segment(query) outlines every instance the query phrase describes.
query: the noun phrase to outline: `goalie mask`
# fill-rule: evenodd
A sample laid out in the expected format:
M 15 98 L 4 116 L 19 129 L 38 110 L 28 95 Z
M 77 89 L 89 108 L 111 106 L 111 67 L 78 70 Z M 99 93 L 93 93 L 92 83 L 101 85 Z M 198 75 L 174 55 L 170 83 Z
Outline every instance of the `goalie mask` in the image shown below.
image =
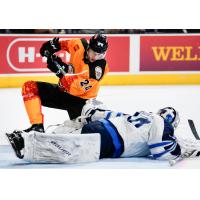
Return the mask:
M 180 121 L 179 113 L 173 108 L 171 107 L 168 107 L 160 109 L 157 113 L 159 115 L 171 124 L 174 128 L 175 129 L 177 128 Z

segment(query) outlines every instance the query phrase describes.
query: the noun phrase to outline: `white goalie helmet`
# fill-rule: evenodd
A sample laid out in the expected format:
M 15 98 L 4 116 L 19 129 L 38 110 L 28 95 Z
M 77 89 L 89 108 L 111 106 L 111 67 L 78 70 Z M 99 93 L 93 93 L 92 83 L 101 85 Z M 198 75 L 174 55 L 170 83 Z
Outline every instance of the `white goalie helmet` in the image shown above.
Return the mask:
M 175 130 L 178 127 L 180 120 L 179 114 L 174 108 L 170 107 L 166 107 L 161 109 L 156 113 L 159 115 L 171 124 L 174 128 Z

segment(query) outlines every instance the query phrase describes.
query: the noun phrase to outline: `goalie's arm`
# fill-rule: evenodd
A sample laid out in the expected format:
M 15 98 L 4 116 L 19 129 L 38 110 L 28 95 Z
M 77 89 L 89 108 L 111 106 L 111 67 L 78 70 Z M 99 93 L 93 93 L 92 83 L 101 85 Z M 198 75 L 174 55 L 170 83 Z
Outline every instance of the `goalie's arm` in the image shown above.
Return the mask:
M 150 151 L 152 156 L 154 159 L 165 160 L 169 160 L 174 159 L 180 156 L 181 154 L 181 149 L 179 144 L 174 140 L 169 140 L 171 141 L 163 141 L 151 144 L 149 144 Z
M 151 152 L 151 156 L 156 159 L 165 160 L 170 160 L 180 156 L 182 152 L 181 153 L 181 148 L 175 136 L 174 135 L 174 128 L 165 120 L 155 115 L 154 118 L 154 122 L 150 131 L 150 135 L 148 143 L 150 152 Z

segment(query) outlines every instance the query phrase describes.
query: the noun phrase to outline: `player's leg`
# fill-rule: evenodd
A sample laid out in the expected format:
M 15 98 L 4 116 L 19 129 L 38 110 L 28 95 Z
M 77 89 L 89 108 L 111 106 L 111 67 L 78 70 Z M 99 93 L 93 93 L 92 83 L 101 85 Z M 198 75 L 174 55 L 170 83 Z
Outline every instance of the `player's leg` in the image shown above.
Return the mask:
M 46 103 L 50 107 L 56 108 L 56 103 L 59 104 L 56 101 L 58 91 L 57 86 L 56 84 L 46 83 L 44 82 L 28 81 L 26 82 L 25 82 L 22 88 L 22 94 L 24 102 L 25 107 L 31 124 L 33 126 L 23 131 L 27 132 L 31 132 L 29 131 L 33 130 L 41 132 L 44 132 L 43 123 L 42 105 L 46 105 Z
M 20 154 L 23 149 L 23 143 L 25 143 L 25 148 L 26 159 L 34 162 L 36 159 L 35 155 L 37 155 L 37 161 L 51 162 L 51 158 L 53 155 L 53 162 L 57 161 L 60 162 L 62 161 L 62 157 L 65 161 L 63 162 L 80 162 L 83 155 L 84 155 L 84 159 L 81 161 L 92 161 L 93 159 L 97 159 L 97 155 L 98 149 L 95 145 L 99 146 L 99 158 L 115 158 L 119 157 L 123 151 L 124 146 L 123 141 L 120 136 L 116 129 L 111 124 L 107 124 L 103 121 L 96 121 L 85 125 L 82 129 L 77 130 L 72 133 L 74 134 L 62 134 L 66 132 L 58 134 L 41 134 L 41 136 L 38 132 L 34 132 L 27 134 L 23 134 L 23 136 L 19 133 L 6 134 L 16 154 L 18 158 L 23 158 L 23 155 Z M 70 149 L 71 154 L 70 159 L 64 157 L 65 151 L 62 151 L 63 147 L 66 149 Z M 78 161 L 73 161 L 73 156 L 75 156 L 77 151 L 78 155 Z M 96 136 L 93 137 L 92 135 L 96 135 L 97 132 L 100 137 Z M 87 151 L 91 154 L 88 158 Z M 55 150 L 52 156 L 52 149 L 53 149 Z M 85 135 L 88 137 L 81 137 Z M 61 157 L 56 154 L 62 155 Z M 58 152 L 59 148 L 61 152 Z M 56 150 L 55 147 L 57 147 L 57 152 Z M 89 140 L 92 139 L 92 142 Z
M 44 132 L 43 123 L 42 105 L 43 106 L 59 109 L 66 110 L 67 110 L 69 115 L 70 119 L 73 119 L 79 116 L 80 116 L 82 108 L 84 105 L 86 100 L 78 97 L 73 96 L 60 90 L 57 84 L 53 84 L 44 82 L 41 82 L 29 81 L 23 84 L 22 93 L 25 106 L 28 115 L 32 126 L 24 131 L 27 132 L 31 132 L 29 131 L 33 130 L 41 132 Z
M 7 134 L 7 136 L 15 153 L 18 158 L 22 159 L 22 158 L 30 162 L 47 163 L 70 163 L 91 162 L 99 160 L 100 150 L 100 136 L 98 133 L 94 134 L 52 134 L 45 134 L 37 132 L 32 132 L 28 134 L 23 134 L 23 136 L 19 133 Z
M 120 156 L 123 151 L 124 146 L 123 141 L 116 128 L 110 124 L 105 125 L 104 120 L 102 121 L 95 121 L 88 124 L 84 125 L 81 132 L 82 134 L 86 134 L 90 133 L 91 134 L 95 133 L 99 133 L 101 137 L 101 143 L 100 154 L 100 158 L 113 158 L 120 157 Z
M 68 111 L 68 112 L 70 119 L 74 119 L 81 115 L 81 112 L 84 105 L 87 100 L 88 99 L 83 99 L 69 94 L 60 90 L 59 86 L 56 84 L 47 83 L 43 82 L 37 82 L 39 94 L 41 100 L 41 104 L 44 106 L 52 108 L 60 109 Z
M 44 132 L 43 121 L 43 115 L 41 109 L 41 101 L 39 93 L 38 88 L 37 82 L 33 81 L 28 81 L 24 83 L 22 89 L 22 94 L 24 102 L 25 108 L 27 112 L 30 122 L 32 125 L 31 127 L 23 131 L 28 132 L 32 130 L 35 130 L 40 132 Z

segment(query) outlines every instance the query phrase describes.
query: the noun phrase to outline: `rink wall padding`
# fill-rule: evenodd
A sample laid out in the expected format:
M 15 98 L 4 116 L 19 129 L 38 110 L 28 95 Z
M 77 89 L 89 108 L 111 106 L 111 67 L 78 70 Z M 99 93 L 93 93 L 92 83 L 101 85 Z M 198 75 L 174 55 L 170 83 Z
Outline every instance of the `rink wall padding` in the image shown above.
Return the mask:
M 137 34 L 126 34 L 124 35 L 108 35 L 109 48 L 106 57 L 110 70 L 109 74 L 102 80 L 102 85 L 146 85 L 181 84 L 200 84 L 200 34 L 146 34 L 141 35 Z M 71 39 L 83 37 L 89 39 L 91 35 L 60 35 L 36 34 L 32 35 L 20 34 L 0 34 L 1 51 L 0 52 L 0 87 L 21 87 L 24 82 L 31 80 L 43 81 L 56 83 L 58 80 L 54 74 L 47 69 L 45 58 L 42 58 L 39 52 L 41 46 L 44 42 L 53 38 L 54 37 L 60 37 L 60 40 Z M 65 51 L 60 51 L 56 54 L 65 62 L 69 62 L 70 54 Z
M 200 84 L 200 74 L 181 74 L 183 75 L 177 74 L 163 74 L 159 75 L 107 75 L 103 81 L 102 80 L 101 85 L 108 85 L 106 86 L 113 85 L 164 85 L 170 85 L 191 84 Z M 42 81 L 46 82 L 57 83 L 59 79 L 53 76 L 26 76 L 24 77 L 0 77 L 0 88 L 13 88 L 22 87 L 23 83 L 29 80 Z

